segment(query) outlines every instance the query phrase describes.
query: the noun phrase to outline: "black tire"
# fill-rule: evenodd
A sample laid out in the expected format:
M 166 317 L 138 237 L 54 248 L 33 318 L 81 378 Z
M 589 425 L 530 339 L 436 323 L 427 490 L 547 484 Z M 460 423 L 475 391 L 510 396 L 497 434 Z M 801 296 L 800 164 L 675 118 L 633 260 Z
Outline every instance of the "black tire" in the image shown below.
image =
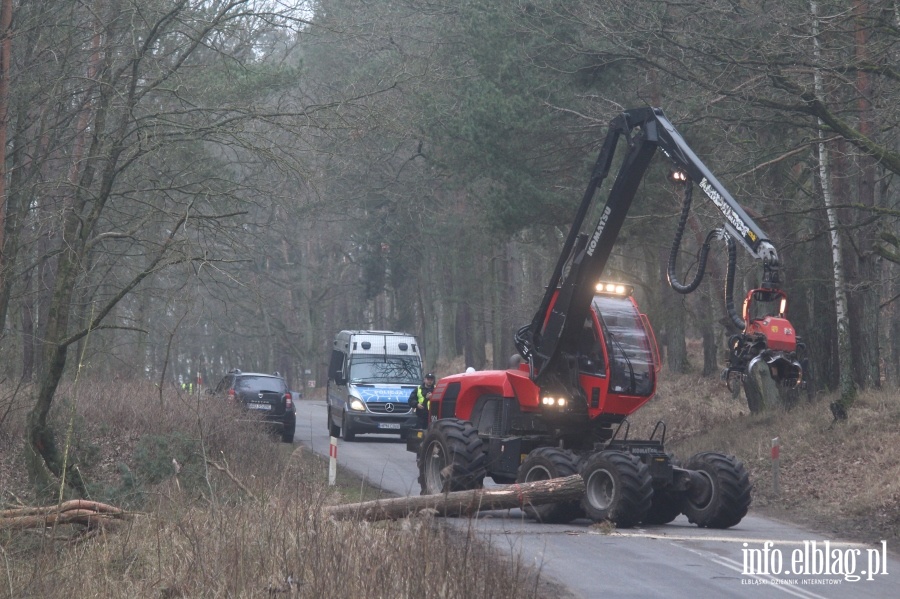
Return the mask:
M 281 436 L 282 442 L 292 444 L 294 440 L 295 432 L 295 426 L 292 422 L 290 425 L 283 427 Z
M 585 494 L 582 500 L 582 506 L 587 517 L 596 522 L 608 520 L 614 522 L 618 528 L 629 528 L 642 521 L 650 509 L 653 490 L 651 477 L 648 467 L 635 456 L 627 452 L 606 450 L 591 455 L 581 463 L 580 471 L 585 483 Z
M 670 523 L 682 513 L 684 498 L 683 494 L 662 490 L 654 490 L 651 500 L 651 505 L 649 510 L 642 521 L 645 524 L 658 525 L 662 525 Z
M 341 427 L 335 425 L 333 420 L 330 405 L 327 409 L 328 427 L 329 435 L 336 438 L 340 437 L 341 431 Z
M 700 475 L 705 484 L 689 490 L 685 497 L 683 510 L 689 521 L 701 527 L 725 529 L 738 524 L 747 513 L 751 502 L 751 485 L 748 474 L 743 464 L 734 457 L 714 452 L 701 452 L 691 457 L 685 465 L 686 469 Z
M 470 422 L 456 419 L 442 419 L 436 421 L 427 429 L 417 456 L 421 494 L 428 495 L 481 488 L 484 479 L 486 456 L 482 442 L 477 431 Z
M 552 447 L 542 447 L 531 451 L 518 469 L 517 483 L 532 482 L 570 476 L 578 472 L 577 463 L 578 458 L 571 452 Z M 582 512 L 579 501 L 572 501 L 538 506 L 527 505 L 522 508 L 527 516 L 544 523 L 567 523 L 581 516 Z
M 342 425 L 340 428 L 341 439 L 347 442 L 353 442 L 357 436 L 352 432 L 346 421 L 346 413 L 342 417 Z
M 670 523 L 682 513 L 684 501 L 684 493 L 665 489 L 654 489 L 651 501 L 651 507 L 647 514 L 643 520 L 643 524 L 658 525 L 662 525 Z M 681 467 L 680 461 L 669 453 L 669 457 L 671 464 L 675 467 Z

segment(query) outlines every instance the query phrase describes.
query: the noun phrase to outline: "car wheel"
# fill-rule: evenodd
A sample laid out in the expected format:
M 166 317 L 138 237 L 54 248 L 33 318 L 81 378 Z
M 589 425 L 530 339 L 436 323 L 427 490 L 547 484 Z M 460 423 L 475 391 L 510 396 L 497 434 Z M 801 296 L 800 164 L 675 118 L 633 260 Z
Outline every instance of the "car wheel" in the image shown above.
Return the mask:
M 346 413 L 343 414 L 342 421 L 342 425 L 340 428 L 341 437 L 344 441 L 351 442 L 355 440 L 355 434 L 350 429 L 348 421 L 347 423 Z
M 283 429 L 281 438 L 284 443 L 293 443 L 295 434 L 295 423 L 287 423 Z

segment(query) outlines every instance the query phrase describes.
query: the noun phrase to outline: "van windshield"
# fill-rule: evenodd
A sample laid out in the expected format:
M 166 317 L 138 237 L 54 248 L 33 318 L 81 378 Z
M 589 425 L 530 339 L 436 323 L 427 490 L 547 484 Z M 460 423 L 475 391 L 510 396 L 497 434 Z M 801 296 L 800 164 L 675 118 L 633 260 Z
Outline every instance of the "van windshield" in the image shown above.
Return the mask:
M 421 360 L 417 357 L 399 356 L 356 356 L 351 359 L 349 376 L 350 382 L 355 384 L 364 383 L 382 384 L 386 383 L 403 384 L 419 384 L 422 380 Z

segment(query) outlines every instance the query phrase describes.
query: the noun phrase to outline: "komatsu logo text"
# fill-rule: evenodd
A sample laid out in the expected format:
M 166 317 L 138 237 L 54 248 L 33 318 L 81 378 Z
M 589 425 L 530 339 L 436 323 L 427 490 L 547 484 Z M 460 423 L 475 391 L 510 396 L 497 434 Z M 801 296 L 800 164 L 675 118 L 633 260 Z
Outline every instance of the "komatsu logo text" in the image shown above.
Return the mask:
M 718 191 L 712 187 L 708 180 L 704 177 L 699 184 L 700 187 L 723 213 L 728 221 L 735 229 L 740 234 L 744 237 L 749 237 L 750 240 L 755 242 L 757 237 L 743 221 L 727 203 Z
M 595 250 L 609 217 L 611 210 L 609 206 L 606 206 L 604 211 L 599 221 L 590 241 L 586 252 L 588 256 L 593 256 Z

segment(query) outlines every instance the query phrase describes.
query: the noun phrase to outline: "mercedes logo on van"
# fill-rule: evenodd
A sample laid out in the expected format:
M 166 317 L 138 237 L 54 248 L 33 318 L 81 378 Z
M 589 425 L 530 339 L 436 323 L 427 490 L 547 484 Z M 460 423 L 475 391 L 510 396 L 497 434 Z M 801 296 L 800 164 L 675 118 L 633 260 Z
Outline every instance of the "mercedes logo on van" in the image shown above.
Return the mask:
M 385 406 L 385 411 L 389 413 L 391 413 L 393 412 L 395 408 L 393 403 L 386 403 Z

